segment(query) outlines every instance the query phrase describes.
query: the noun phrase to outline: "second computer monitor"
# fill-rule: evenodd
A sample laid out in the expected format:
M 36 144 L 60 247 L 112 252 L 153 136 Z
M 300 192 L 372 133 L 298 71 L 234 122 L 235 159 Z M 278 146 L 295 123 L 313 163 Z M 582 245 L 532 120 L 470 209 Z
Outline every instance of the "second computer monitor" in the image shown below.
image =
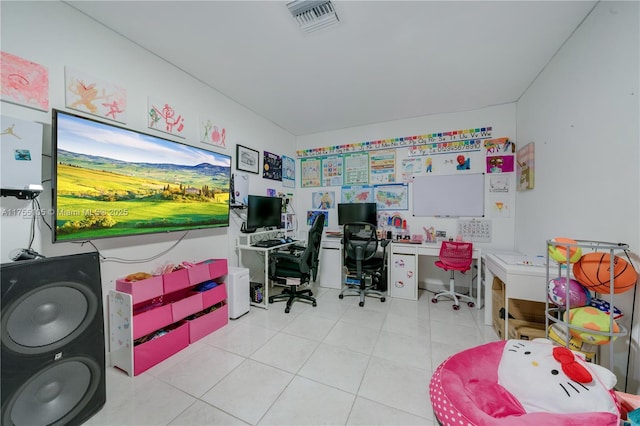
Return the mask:
M 282 198 L 278 197 L 272 197 L 252 195 L 248 195 L 247 217 L 246 224 L 246 232 L 253 232 L 260 228 L 281 228 Z
M 363 222 L 370 223 L 377 226 L 377 214 L 376 203 L 338 203 L 338 221 L 339 225 L 356 222 Z

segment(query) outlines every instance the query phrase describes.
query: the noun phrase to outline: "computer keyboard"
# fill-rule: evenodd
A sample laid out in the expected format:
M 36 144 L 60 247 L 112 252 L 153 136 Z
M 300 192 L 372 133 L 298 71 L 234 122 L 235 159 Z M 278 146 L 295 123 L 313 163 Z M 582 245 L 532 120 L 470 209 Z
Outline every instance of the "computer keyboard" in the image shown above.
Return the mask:
M 266 248 L 268 248 L 284 244 L 287 242 L 284 242 L 280 239 L 269 239 L 267 240 L 263 240 L 256 242 L 253 244 L 251 244 L 255 247 Z M 292 239 L 290 242 L 294 242 Z

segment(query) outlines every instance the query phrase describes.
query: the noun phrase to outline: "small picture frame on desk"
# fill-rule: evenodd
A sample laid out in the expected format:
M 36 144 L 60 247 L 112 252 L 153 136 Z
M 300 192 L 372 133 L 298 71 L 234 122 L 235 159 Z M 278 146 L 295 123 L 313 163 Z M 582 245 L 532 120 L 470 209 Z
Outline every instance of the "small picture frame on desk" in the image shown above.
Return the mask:
M 259 155 L 259 151 L 237 144 L 236 147 L 236 169 L 239 170 L 248 172 L 258 174 L 260 169 Z

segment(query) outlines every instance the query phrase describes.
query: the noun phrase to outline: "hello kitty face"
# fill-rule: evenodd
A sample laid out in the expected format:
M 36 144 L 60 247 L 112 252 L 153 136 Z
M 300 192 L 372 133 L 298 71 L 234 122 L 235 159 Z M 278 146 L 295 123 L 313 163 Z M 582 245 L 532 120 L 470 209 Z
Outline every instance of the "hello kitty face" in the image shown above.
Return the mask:
M 527 413 L 538 412 L 566 413 L 603 412 L 619 413 L 609 391 L 616 384 L 616 377 L 609 370 L 594 364 L 586 363 L 582 357 L 566 348 L 555 346 L 548 339 L 536 339 L 532 341 L 518 340 L 510 340 L 506 342 L 498 370 L 498 383 L 518 399 Z

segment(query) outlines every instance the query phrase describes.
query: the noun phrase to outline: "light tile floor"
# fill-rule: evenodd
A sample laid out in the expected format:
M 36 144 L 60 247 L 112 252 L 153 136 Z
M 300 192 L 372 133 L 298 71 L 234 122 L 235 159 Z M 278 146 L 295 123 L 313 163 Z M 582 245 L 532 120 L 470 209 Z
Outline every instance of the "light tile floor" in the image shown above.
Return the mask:
M 88 421 L 87 425 L 427 425 L 435 425 L 428 395 L 428 386 L 433 370 L 449 356 L 461 350 L 498 339 L 492 328 L 483 324 L 484 311 L 462 305 L 459 311 L 452 310 L 450 301 L 444 300 L 432 305 L 430 293 L 421 291 L 419 301 L 388 298 L 383 304 L 376 298 L 367 298 L 364 307 L 359 307 L 357 297 L 338 298 L 338 291 L 314 286 L 318 307 L 296 301 L 289 314 L 284 314 L 284 302 L 274 303 L 266 310 L 252 307 L 250 312 L 140 375 L 133 378 L 111 367 L 107 367 L 107 401 L 105 407 Z

